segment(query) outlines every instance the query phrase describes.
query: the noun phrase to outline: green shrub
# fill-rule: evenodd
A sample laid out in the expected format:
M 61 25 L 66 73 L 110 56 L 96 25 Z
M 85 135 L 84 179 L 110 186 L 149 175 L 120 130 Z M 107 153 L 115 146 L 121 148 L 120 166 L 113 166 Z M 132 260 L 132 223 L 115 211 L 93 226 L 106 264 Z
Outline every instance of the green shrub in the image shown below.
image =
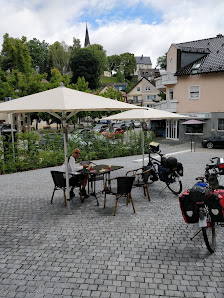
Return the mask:
M 55 133 L 47 132 L 41 136 L 35 132 L 17 134 L 15 140 L 13 148 L 10 136 L 7 140 L 1 137 L 0 140 L 0 172 L 1 174 L 27 170 L 61 165 L 64 161 L 64 156 L 63 135 Z M 126 135 L 122 135 L 118 138 L 108 138 L 98 133 L 84 134 L 81 138 L 77 133 L 71 134 L 68 140 L 68 156 L 70 156 L 74 148 L 79 148 L 81 152 L 80 160 L 91 160 L 104 159 L 123 156 L 137 155 L 142 153 L 142 136 L 143 132 L 136 134 L 134 130 L 129 130 Z M 149 132 L 144 132 L 145 136 L 145 151 L 147 151 L 148 145 L 153 139 L 153 133 Z

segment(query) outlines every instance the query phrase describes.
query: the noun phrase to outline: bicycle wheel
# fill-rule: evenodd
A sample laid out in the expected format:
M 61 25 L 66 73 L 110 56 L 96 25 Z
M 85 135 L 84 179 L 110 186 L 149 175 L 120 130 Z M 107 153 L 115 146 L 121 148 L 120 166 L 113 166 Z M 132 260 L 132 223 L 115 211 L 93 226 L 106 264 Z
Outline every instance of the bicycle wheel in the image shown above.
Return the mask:
M 178 176 L 174 175 L 173 175 L 172 179 L 173 181 L 172 183 L 168 183 L 166 182 L 167 187 L 176 195 L 180 194 L 182 191 L 182 183 Z
M 202 229 L 204 240 L 208 250 L 212 253 L 215 251 L 216 241 L 215 224 L 216 223 L 211 223 L 210 226 L 206 227 L 203 227 Z

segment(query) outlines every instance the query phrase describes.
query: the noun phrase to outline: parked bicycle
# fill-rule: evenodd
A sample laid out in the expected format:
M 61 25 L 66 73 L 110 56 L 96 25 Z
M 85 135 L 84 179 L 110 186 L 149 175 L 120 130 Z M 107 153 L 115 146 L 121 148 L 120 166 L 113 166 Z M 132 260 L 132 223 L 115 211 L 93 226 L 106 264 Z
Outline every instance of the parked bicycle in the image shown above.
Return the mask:
M 180 162 L 179 163 L 175 157 L 165 157 L 161 152 L 159 149 L 159 144 L 154 142 L 150 142 L 149 155 L 149 161 L 147 167 L 150 166 L 150 174 L 149 178 L 151 183 L 152 183 L 159 180 L 166 183 L 165 189 L 167 186 L 173 193 L 177 195 L 181 193 L 182 189 L 182 183 L 180 177 L 181 176 L 183 176 L 183 166 Z M 159 156 L 160 161 L 156 158 L 151 156 L 152 153 L 157 153 Z
M 198 182 L 190 189 L 186 190 L 181 194 L 179 198 L 181 211 L 184 219 L 186 223 L 199 223 L 200 230 L 190 239 L 193 240 L 202 230 L 203 237 L 208 250 L 212 253 L 214 252 L 216 244 L 216 232 L 215 228 L 217 224 L 223 225 L 224 221 L 224 187 L 219 184 L 219 179 L 221 175 L 224 175 L 224 158 L 213 157 L 215 158 L 210 159 L 210 163 L 206 165 L 205 169 L 205 173 L 203 177 L 197 177 L 196 179 Z

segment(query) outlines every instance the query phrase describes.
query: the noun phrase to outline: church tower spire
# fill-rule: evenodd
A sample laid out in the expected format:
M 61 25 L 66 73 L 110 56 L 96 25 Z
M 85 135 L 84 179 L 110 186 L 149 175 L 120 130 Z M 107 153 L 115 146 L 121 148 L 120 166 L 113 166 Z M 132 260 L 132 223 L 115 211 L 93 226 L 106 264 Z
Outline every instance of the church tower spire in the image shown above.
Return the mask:
M 87 23 L 86 24 L 86 28 L 85 41 L 84 46 L 85 48 L 89 46 L 90 44 L 89 36 L 88 32 Z

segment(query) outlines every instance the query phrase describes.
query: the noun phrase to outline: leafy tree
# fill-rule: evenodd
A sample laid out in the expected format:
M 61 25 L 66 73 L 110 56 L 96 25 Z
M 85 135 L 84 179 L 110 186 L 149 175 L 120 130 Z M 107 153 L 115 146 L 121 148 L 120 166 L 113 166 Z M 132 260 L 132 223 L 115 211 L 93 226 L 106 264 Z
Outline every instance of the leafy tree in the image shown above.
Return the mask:
M 74 53 L 76 51 L 81 48 L 81 44 L 79 39 L 76 39 L 74 36 L 73 39 L 73 45 L 69 47 L 69 51 Z
M 116 89 L 115 89 L 112 87 L 108 87 L 106 91 L 105 92 L 100 94 L 101 96 L 109 98 L 118 100 L 119 101 L 124 101 L 122 92 L 120 90 Z
M 95 55 L 99 62 L 100 66 L 100 74 L 103 74 L 104 70 L 108 69 L 107 68 L 107 62 L 106 51 L 102 48 L 104 47 L 98 44 L 88 45 L 88 50 L 90 50 Z
M 118 55 L 112 55 L 107 57 L 108 69 L 111 73 L 111 75 L 113 71 L 117 72 L 119 70 L 121 62 L 121 57 Z
M 5 75 L 4 72 L 0 71 L 0 99 L 4 100 L 5 97 L 11 97 L 15 99 L 16 98 L 21 97 L 32 94 L 47 90 L 48 89 L 48 85 L 42 81 L 46 78 L 46 74 L 30 74 L 32 75 L 23 74 L 17 70 L 12 70 L 12 73 Z
M 51 68 L 51 76 L 50 83 L 52 84 L 56 84 L 55 87 L 56 87 L 61 84 L 60 83 L 62 80 L 62 76 L 60 72 L 57 68 L 53 68 L 52 70 Z
M 50 73 L 50 67 L 51 69 L 50 61 L 49 44 L 47 43 L 43 40 L 42 42 L 39 40 L 35 38 L 32 38 L 34 39 L 28 41 L 28 43 L 27 43 L 31 58 L 32 58 L 32 61 L 31 61 L 33 69 L 37 70 L 40 74 L 45 73 Z
M 123 71 L 125 78 L 125 79 L 129 79 L 133 76 L 136 69 L 136 60 L 133 54 L 127 52 L 120 55 L 121 59 L 121 66 L 123 67 Z
M 164 54 L 164 55 L 157 58 L 157 62 L 156 67 L 158 66 L 162 69 L 165 69 L 167 64 L 167 53 Z
M 90 91 L 89 87 L 88 89 L 88 84 L 90 83 L 86 82 L 84 77 L 79 77 L 76 84 L 74 85 L 74 89 L 76 89 L 76 90 L 89 93 Z
M 125 90 L 126 93 L 128 93 L 134 86 L 138 81 L 138 78 L 136 77 L 131 77 L 133 78 L 129 81 L 130 80 L 126 80 L 128 84 Z
M 120 71 L 118 71 L 116 75 L 116 80 L 117 84 L 119 82 L 125 82 L 125 78 L 123 73 Z
M 70 54 L 69 47 L 63 42 L 59 43 L 61 42 L 56 41 L 54 44 L 49 46 L 50 54 L 50 59 L 51 57 L 53 67 L 56 68 L 63 74 L 67 72 L 69 68 L 69 64 Z
M 32 72 L 31 63 L 31 58 L 28 47 L 26 37 L 23 36 L 21 39 L 9 37 L 10 36 L 6 33 L 3 37 L 3 42 L 1 54 L 2 56 L 1 61 L 2 69 L 4 70 L 13 69 L 17 69 L 21 72 L 25 74 L 31 73 Z
M 166 93 L 165 93 L 161 91 L 160 92 L 158 95 L 161 99 L 162 100 L 166 100 Z
M 90 89 L 95 89 L 99 86 L 100 66 L 99 61 L 93 53 L 87 48 L 83 48 L 85 49 L 81 49 L 73 54 L 72 55 L 70 61 L 70 66 L 73 73 L 72 82 L 76 83 L 79 77 L 84 77 L 85 79 L 89 84 Z

